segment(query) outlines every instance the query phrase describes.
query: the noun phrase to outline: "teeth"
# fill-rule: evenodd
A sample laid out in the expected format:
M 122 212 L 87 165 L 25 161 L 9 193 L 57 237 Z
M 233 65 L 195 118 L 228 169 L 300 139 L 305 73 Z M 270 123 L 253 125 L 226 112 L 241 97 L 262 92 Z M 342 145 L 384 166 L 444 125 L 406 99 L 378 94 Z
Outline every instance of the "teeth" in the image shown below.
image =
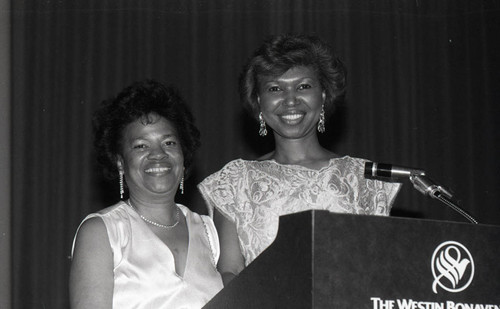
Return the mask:
M 154 173 L 165 172 L 169 170 L 169 168 L 163 167 L 161 168 L 150 168 L 146 170 L 145 171 L 145 172 L 150 173 Z
M 301 114 L 287 114 L 289 115 L 284 115 L 281 117 L 287 120 L 295 120 L 300 118 L 304 116 Z

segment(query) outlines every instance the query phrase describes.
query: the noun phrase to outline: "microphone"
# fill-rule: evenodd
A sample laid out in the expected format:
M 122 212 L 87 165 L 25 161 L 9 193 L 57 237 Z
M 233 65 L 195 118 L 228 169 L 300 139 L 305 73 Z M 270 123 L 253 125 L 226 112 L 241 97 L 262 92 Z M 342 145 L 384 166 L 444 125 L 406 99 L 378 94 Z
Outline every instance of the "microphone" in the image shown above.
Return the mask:
M 369 177 L 373 177 L 398 178 L 409 178 L 412 176 L 425 176 L 425 171 L 418 169 L 405 167 L 397 166 L 390 164 L 370 162 L 365 162 L 365 168 L 364 175 Z
M 443 187 L 438 185 L 426 176 L 424 171 L 419 169 L 397 166 L 389 164 L 370 162 L 365 162 L 364 176 L 368 178 L 378 177 L 395 179 L 398 178 L 408 178 L 413 185 L 415 189 L 421 193 L 430 197 L 437 199 L 453 209 L 474 224 L 478 224 L 478 221 L 460 207 L 454 199 L 452 194 L 453 193 Z

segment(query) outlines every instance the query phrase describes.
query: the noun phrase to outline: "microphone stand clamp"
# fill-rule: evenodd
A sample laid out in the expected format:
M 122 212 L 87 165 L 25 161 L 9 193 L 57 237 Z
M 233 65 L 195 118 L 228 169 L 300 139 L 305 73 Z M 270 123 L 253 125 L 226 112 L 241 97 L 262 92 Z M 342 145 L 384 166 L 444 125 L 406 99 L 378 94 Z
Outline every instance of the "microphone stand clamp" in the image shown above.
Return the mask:
M 417 173 L 410 175 L 409 179 L 412 183 L 415 189 L 422 193 L 438 200 L 442 202 L 460 214 L 472 223 L 474 224 L 478 224 L 478 221 L 474 218 L 457 204 L 453 199 L 452 193 L 447 190 L 443 187 L 436 184 L 422 173 Z

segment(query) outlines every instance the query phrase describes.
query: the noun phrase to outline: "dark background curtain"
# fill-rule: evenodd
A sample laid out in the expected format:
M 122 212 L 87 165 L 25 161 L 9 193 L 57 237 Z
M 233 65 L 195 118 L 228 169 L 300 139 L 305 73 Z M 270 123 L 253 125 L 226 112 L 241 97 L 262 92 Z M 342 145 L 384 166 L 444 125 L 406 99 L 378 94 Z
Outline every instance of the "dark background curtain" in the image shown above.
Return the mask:
M 244 114 L 238 100 L 237 80 L 242 63 L 267 35 L 288 32 L 305 32 L 319 35 L 329 42 L 346 65 L 348 72 L 348 91 L 345 103 L 327 123 L 327 132 L 321 137 L 324 145 L 341 155 L 347 154 L 377 161 L 422 168 L 437 182 L 452 189 L 465 208 L 482 223 L 500 225 L 499 196 L 499 140 L 500 58 L 499 54 L 500 2 L 474 0 L 350 1 L 288 0 L 251 1 L 205 0 L 149 1 L 17 1 L 12 1 L 12 199 L 12 302 L 14 308 L 67 308 L 69 257 L 75 230 L 85 215 L 116 202 L 119 196 L 118 182 L 109 184 L 102 179 L 95 164 L 92 146 L 91 114 L 100 101 L 113 95 L 131 82 L 146 78 L 154 78 L 177 86 L 191 106 L 202 134 L 202 146 L 197 155 L 195 173 L 187 183 L 186 195 L 178 200 L 196 211 L 206 213 L 195 186 L 202 179 L 236 157 L 255 158 L 270 150 L 272 139 L 258 137 L 258 125 Z M 409 183 L 405 183 L 391 215 L 437 220 L 466 221 L 447 207 L 415 191 Z

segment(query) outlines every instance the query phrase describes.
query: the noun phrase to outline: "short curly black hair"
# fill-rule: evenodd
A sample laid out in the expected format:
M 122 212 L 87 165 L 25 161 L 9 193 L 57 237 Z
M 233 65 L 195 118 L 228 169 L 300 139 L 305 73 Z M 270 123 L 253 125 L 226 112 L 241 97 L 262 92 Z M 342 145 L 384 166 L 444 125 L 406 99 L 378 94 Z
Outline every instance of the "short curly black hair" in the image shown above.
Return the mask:
M 260 110 L 257 100 L 259 79 L 266 76 L 280 76 L 293 67 L 302 66 L 310 67 L 317 73 L 322 88 L 325 92 L 325 112 L 331 112 L 336 102 L 342 100 L 345 94 L 346 82 L 346 70 L 341 60 L 334 55 L 332 50 L 328 44 L 316 36 L 301 34 L 286 34 L 271 36 L 266 39 L 262 45 L 256 49 L 245 65 L 240 75 L 239 84 L 240 99 L 247 110 L 257 119 Z
M 110 179 L 118 177 L 117 156 L 121 153 L 123 132 L 127 125 L 151 114 L 156 114 L 170 121 L 176 129 L 179 137 L 184 158 L 184 163 L 187 175 L 190 169 L 194 154 L 200 144 L 200 133 L 194 124 L 194 118 L 188 107 L 174 86 L 165 86 L 157 81 L 150 79 L 136 82 L 122 90 L 116 97 L 102 101 L 99 109 L 94 112 L 93 118 L 94 144 L 97 160 L 103 168 L 103 174 Z

